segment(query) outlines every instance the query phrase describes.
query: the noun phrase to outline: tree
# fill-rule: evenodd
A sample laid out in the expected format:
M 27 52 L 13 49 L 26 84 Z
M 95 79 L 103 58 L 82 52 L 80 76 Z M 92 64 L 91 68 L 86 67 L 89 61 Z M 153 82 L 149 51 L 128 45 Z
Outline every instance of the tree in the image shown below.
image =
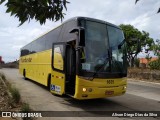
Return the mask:
M 20 24 L 19 26 L 23 24 L 24 22 L 29 21 L 32 19 L 36 19 L 35 20 L 40 22 L 40 24 L 44 24 L 45 23 L 47 19 L 54 21 L 62 20 L 63 19 L 65 14 L 63 12 L 63 8 L 65 8 L 67 10 L 66 4 L 69 3 L 68 1 L 64 0 L 8 0 L 5 5 L 7 6 L 6 14 L 7 13 L 11 13 L 11 16 L 15 16 L 15 17 L 19 18 Z M 7 0 L 0 0 L 0 4 L 1 4 Z
M 136 0 L 135 3 L 136 5 L 138 1 L 139 1 L 141 0 Z M 157 12 L 158 13 L 160 13 L 160 7 Z
M 150 53 L 147 53 L 146 57 L 145 57 L 147 61 L 147 65 L 148 67 L 148 63 L 151 61 L 152 57 L 151 55 L 150 57 Z
M 145 49 L 147 52 L 152 49 L 151 48 L 151 47 L 153 43 L 154 42 L 152 38 L 149 37 L 149 33 L 148 33 L 144 31 L 142 31 L 142 32 L 138 30 L 138 29 L 131 25 L 127 25 L 121 24 L 120 26 L 122 29 L 124 33 L 125 38 L 127 47 L 127 59 L 130 64 L 131 67 L 135 66 L 134 65 L 134 61 L 140 51 L 137 52 L 138 46 L 142 49 L 142 48 L 146 48 Z
M 160 40 L 158 39 L 157 39 L 155 44 L 154 44 L 152 49 L 153 49 L 155 55 L 158 56 L 158 57 L 160 61 Z
M 150 69 L 155 69 L 160 70 L 160 40 L 158 39 L 157 39 L 154 44 L 153 46 L 152 44 L 152 49 L 155 55 L 159 57 L 157 58 L 159 59 L 149 62 L 148 66 L 149 64 Z

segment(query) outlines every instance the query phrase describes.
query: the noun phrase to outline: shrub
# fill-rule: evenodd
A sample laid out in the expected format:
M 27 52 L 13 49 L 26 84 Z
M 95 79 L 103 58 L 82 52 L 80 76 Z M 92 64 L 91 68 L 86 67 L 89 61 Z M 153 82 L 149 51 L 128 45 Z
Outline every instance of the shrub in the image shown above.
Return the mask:
M 140 63 L 140 58 L 139 60 L 138 58 L 134 60 L 134 63 L 136 67 L 139 67 Z
M 29 108 L 29 104 L 25 103 L 22 105 L 20 112 L 21 110 L 22 113 L 26 113 L 31 111 L 30 106 Z M 30 117 L 24 117 L 21 119 L 26 120 L 32 120 L 32 118 Z
M 6 78 L 4 74 L 1 74 L 2 79 L 5 80 L 6 80 Z
M 29 104 L 25 103 L 24 103 L 21 108 L 21 112 L 27 112 L 31 111 L 30 106 L 29 108 Z
M 10 89 L 9 89 L 12 96 L 13 102 L 18 103 L 20 102 L 20 99 L 21 97 L 19 92 L 18 89 L 14 88 L 15 87 L 10 87 Z
M 157 59 L 159 60 L 155 60 L 148 63 L 150 64 L 148 64 L 150 68 L 151 69 L 160 70 L 160 59 Z

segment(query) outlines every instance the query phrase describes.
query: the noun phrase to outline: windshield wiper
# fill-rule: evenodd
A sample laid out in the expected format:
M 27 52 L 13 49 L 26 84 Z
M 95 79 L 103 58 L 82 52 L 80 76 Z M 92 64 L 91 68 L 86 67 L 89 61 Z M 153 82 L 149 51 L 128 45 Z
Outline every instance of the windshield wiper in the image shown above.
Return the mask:
M 102 70 L 100 69 L 103 69 L 105 65 L 107 65 L 108 62 L 111 61 L 112 57 L 109 57 L 113 55 L 110 55 L 110 50 L 108 50 L 108 57 L 105 58 L 104 63 L 100 66 L 98 68 L 93 74 L 93 75 L 88 78 L 88 80 L 92 81 L 95 77 L 98 72 Z
M 125 39 L 118 45 L 118 49 L 121 49 L 122 45 L 125 43 Z

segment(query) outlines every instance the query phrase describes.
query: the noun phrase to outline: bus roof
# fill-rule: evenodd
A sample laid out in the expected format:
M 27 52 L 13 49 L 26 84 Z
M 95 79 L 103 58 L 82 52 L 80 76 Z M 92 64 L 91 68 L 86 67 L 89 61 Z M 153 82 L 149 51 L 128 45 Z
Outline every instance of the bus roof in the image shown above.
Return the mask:
M 34 41 L 46 34 L 57 28 L 66 23 L 70 21 L 75 20 L 75 21 L 78 20 L 82 19 L 92 21 L 101 23 L 105 24 L 116 27 L 116 28 L 121 29 L 121 28 L 116 25 L 113 24 L 106 21 L 101 20 L 93 18 L 80 16 L 76 16 L 78 17 L 73 17 L 65 21 L 61 24 L 54 28 L 42 34 L 29 43 L 22 47 L 21 50 L 23 48 Z
M 96 22 L 102 23 L 113 26 L 117 28 L 122 29 L 116 25 L 103 20 L 92 18 L 88 17 L 76 16 L 78 17 L 74 17 L 67 20 L 63 23 L 61 24 L 63 24 L 72 20 L 77 20 L 82 19 Z

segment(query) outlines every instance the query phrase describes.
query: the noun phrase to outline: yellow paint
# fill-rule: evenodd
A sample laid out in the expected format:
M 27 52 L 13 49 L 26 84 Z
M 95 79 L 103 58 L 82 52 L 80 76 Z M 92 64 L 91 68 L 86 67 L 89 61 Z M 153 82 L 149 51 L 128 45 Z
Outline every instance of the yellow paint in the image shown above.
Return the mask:
M 19 63 L 19 67 L 20 75 L 21 73 L 23 76 L 23 71 L 25 68 L 26 72 L 26 77 L 31 79 L 37 82 L 46 86 L 47 86 L 48 75 L 51 74 L 51 49 L 49 50 L 43 51 L 41 52 L 28 55 L 21 57 Z M 29 60 L 31 61 L 28 61 Z
M 51 74 L 51 84 L 54 85 L 58 86 L 57 91 L 55 91 L 51 90 L 51 93 L 58 94 L 60 95 L 65 94 L 65 75 L 63 72 L 59 72 L 52 70 L 51 65 L 51 50 L 47 50 L 42 52 L 41 52 L 24 56 L 20 58 L 20 62 L 19 69 L 21 74 L 23 75 L 23 71 L 25 68 L 26 72 L 26 77 L 27 77 L 37 82 L 46 86 L 47 86 L 48 79 L 48 75 Z M 125 93 L 126 91 L 127 90 L 123 88 L 127 86 L 127 80 L 126 78 L 112 79 L 104 79 L 96 78 L 91 81 L 84 78 L 82 78 L 78 76 L 76 76 L 75 94 L 73 97 L 73 98 L 78 99 L 88 99 L 99 98 L 103 98 L 121 95 Z M 63 66 L 64 62 L 61 55 L 59 54 L 55 54 L 55 64 L 53 65 L 57 66 L 58 69 L 63 70 Z M 114 84 L 107 84 L 107 80 L 114 80 Z M 115 92 L 111 95 L 108 95 L 104 94 L 108 91 L 110 92 L 114 91 Z M 83 90 L 84 88 L 84 92 Z M 85 90 L 86 88 L 86 92 Z
M 96 78 L 92 81 L 91 81 L 81 78 L 77 76 L 76 77 L 76 91 L 74 97 L 74 98 L 79 99 L 88 99 L 99 98 L 103 98 L 115 96 L 122 95 L 126 92 L 126 89 L 123 88 L 127 86 L 127 80 L 126 78 L 112 79 L 98 79 Z M 114 94 L 110 95 L 105 95 L 106 91 L 114 91 Z M 107 80 L 114 80 L 114 84 L 107 84 Z M 85 88 L 88 90 L 85 92 L 83 92 L 83 88 Z M 89 91 L 89 89 L 92 89 L 92 92 Z M 84 96 L 87 95 L 87 97 L 81 97 Z
M 51 89 L 51 93 L 62 95 L 65 93 L 65 77 L 64 73 L 56 72 L 57 71 L 52 71 L 51 83 L 53 86 L 54 84 L 56 88 L 56 86 L 60 87 L 60 90 L 59 91 L 55 90 L 54 91 L 52 90 Z

